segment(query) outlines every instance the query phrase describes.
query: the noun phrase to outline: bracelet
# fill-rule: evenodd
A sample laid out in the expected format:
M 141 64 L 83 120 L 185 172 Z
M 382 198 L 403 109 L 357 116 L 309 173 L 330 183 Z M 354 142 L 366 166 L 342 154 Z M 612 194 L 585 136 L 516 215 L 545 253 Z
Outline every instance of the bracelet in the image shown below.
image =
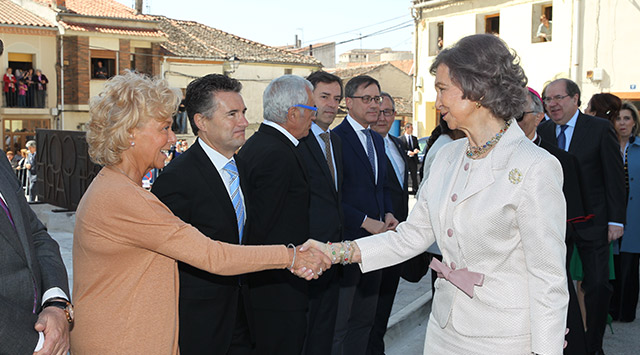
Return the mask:
M 350 259 L 349 259 L 352 253 L 352 250 L 351 241 L 343 241 L 342 245 L 343 245 L 344 252 L 342 260 L 342 265 L 345 265 L 350 264 Z
M 331 256 L 332 264 L 336 264 L 337 262 L 337 254 L 335 250 L 335 245 L 331 242 L 327 242 L 326 247 L 328 251 L 329 249 Z
M 293 269 L 294 263 L 295 265 L 296 255 L 297 251 L 295 245 L 294 245 L 291 243 L 290 242 L 287 246 L 287 248 L 293 248 L 294 253 L 292 263 L 288 269 L 292 271 Z

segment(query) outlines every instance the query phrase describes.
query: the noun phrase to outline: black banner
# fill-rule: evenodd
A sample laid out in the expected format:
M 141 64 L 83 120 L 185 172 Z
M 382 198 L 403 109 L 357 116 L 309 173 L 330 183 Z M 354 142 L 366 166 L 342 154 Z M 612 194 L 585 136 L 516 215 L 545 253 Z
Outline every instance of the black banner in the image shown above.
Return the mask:
M 88 146 L 85 139 L 85 132 L 58 130 L 36 129 L 36 140 L 37 152 L 36 156 L 38 197 L 40 201 L 69 210 L 76 210 L 79 201 L 93 179 L 102 167 L 90 161 L 88 153 Z

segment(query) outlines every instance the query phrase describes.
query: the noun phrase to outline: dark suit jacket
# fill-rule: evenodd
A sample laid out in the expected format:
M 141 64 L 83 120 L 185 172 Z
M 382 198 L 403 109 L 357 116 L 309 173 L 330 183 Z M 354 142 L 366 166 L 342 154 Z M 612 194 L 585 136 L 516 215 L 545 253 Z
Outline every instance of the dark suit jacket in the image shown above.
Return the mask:
M 416 136 L 411 135 L 412 147 L 414 148 L 410 149 L 407 140 L 407 136 L 403 134 L 399 139 L 402 143 L 402 147 L 404 155 L 408 158 L 407 159 L 408 163 L 412 165 L 415 164 L 417 165 L 419 161 L 419 158 L 417 154 L 410 158 L 407 154 L 410 150 L 419 149 L 419 145 L 418 140 Z
M 196 228 L 211 239 L 237 245 L 239 240 L 236 214 L 222 178 L 200 144 L 206 144 L 200 141 L 172 161 L 157 178 L 151 191 L 178 217 Z M 179 262 L 180 284 L 180 317 L 181 331 L 189 331 L 189 326 L 200 326 L 201 319 L 206 319 L 210 328 L 215 329 L 216 339 L 215 343 L 218 347 L 227 348 L 231 343 L 232 332 L 236 319 L 239 295 L 239 276 L 220 276 L 203 271 L 185 263 Z M 209 300 L 206 309 L 198 306 L 203 300 Z M 242 165 L 237 161 L 238 169 L 241 170 Z M 197 309 L 185 309 L 185 307 L 199 307 Z M 197 319 L 193 319 L 193 314 L 197 314 Z
M 324 154 L 317 139 L 310 129 L 308 136 L 300 140 L 299 150 L 303 158 L 309 173 L 310 197 L 309 219 L 310 225 L 310 238 L 325 242 L 329 241 L 336 242 L 343 240 L 342 234 L 343 230 L 343 212 L 341 202 L 341 190 L 337 189 L 331 174 Z M 342 145 L 341 139 L 335 134 L 330 134 L 335 164 L 338 186 L 342 185 L 343 178 Z
M 402 146 L 402 142 L 399 138 L 389 135 L 390 139 L 394 142 L 395 147 L 390 147 L 390 149 L 397 149 L 399 154 L 403 159 L 405 166 L 403 181 L 402 186 L 399 182 L 390 159 L 392 157 L 387 157 L 388 185 L 390 192 L 394 214 L 394 215 L 399 222 L 405 221 L 408 215 L 408 165 L 407 160 L 408 157 Z
M 238 154 L 246 167 L 241 177 L 243 191 L 247 200 L 251 201 L 248 207 L 248 218 L 243 238 L 249 245 L 295 244 L 300 245 L 309 238 L 309 181 L 304 162 L 298 150 L 288 138 L 272 127 L 262 124 L 257 132 L 249 138 Z M 286 270 L 270 270 L 249 275 L 249 285 L 251 292 L 251 301 L 254 308 L 269 310 L 305 310 L 308 304 L 307 281 L 299 278 Z
M 590 240 L 601 238 L 606 236 L 606 227 L 609 222 L 625 223 L 626 217 L 626 201 L 623 165 L 615 133 L 610 122 L 604 119 L 586 115 L 580 112 L 575 127 L 568 151 L 574 155 L 578 160 L 582 174 L 590 209 L 595 215 L 592 223 L 596 228 L 592 228 L 579 234 L 584 238 Z M 538 133 L 543 140 L 557 147 L 557 141 L 555 129 L 556 125 L 551 119 L 540 124 L 538 128 Z
M 43 293 L 54 287 L 59 287 L 69 296 L 67 273 L 61 257 L 57 242 L 52 239 L 27 203 L 21 186 L 7 159 L 0 159 L 0 191 L 5 200 L 15 225 L 15 230 L 4 211 L 0 207 L 0 353 L 15 354 L 31 354 L 35 349 L 39 336 L 34 327 L 41 305 Z
M 344 176 L 342 187 L 345 231 L 344 232 L 344 239 L 354 240 L 370 234 L 360 227 L 366 216 L 370 218 L 383 220 L 386 212 L 393 213 L 390 190 L 386 187 L 387 177 L 387 163 L 383 140 L 379 134 L 373 131 L 371 132 L 377 159 L 378 172 L 377 177 L 377 184 L 365 150 L 355 131 L 346 119 L 332 131 L 342 138 L 343 146 L 343 154 Z

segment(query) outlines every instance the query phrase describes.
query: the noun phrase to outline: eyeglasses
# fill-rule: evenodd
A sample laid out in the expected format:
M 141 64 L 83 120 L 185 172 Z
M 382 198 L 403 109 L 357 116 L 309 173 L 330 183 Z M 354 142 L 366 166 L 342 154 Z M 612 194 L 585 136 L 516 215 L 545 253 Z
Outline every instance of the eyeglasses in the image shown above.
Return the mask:
M 521 122 L 526 114 L 534 113 L 534 111 L 526 111 L 524 112 L 518 117 L 516 119 L 517 122 Z
M 380 113 L 387 117 L 393 116 L 395 111 L 392 109 L 386 109 L 384 110 L 380 110 Z
M 364 104 L 369 104 L 373 99 L 375 102 L 375 103 L 379 104 L 382 102 L 383 98 L 380 96 L 372 96 L 366 95 L 364 96 L 350 96 L 350 98 L 357 98 L 361 99 Z
M 553 101 L 557 102 L 565 98 L 566 97 L 571 96 L 567 94 L 568 95 L 558 95 L 551 97 L 545 97 L 542 99 L 545 104 L 549 104 Z
M 296 105 L 291 106 L 294 107 L 304 108 L 313 111 L 313 113 L 314 117 L 317 113 L 317 107 L 310 106 L 301 104 L 298 104 Z

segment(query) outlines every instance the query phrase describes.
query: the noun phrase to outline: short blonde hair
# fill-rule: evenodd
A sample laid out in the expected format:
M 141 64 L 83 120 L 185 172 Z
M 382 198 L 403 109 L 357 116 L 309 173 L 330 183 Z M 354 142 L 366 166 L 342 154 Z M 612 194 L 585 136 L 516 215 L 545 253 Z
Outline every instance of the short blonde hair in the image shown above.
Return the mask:
M 153 78 L 127 70 L 124 75 L 116 75 L 107 81 L 102 92 L 90 100 L 90 117 L 86 136 L 90 158 L 97 164 L 109 166 L 121 163 L 121 153 L 130 148 L 130 134 L 134 128 L 142 126 L 151 118 L 161 121 L 174 114 L 177 110 L 181 97 L 179 89 L 171 88 L 165 79 Z

